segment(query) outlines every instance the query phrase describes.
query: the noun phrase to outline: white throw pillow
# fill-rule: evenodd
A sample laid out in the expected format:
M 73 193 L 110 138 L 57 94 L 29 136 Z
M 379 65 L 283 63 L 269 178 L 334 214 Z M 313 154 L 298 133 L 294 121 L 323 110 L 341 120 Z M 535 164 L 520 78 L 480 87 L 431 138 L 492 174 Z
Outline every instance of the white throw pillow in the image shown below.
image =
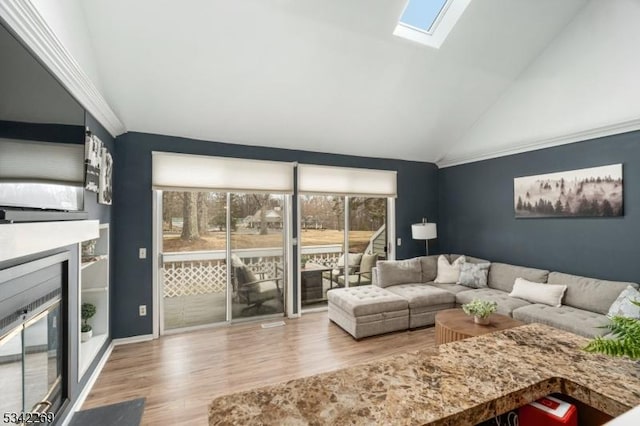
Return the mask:
M 452 263 L 449 262 L 445 256 L 441 255 L 438 257 L 437 268 L 437 275 L 434 281 L 436 283 L 457 283 L 460 275 L 460 271 L 461 267 L 466 261 L 465 255 L 459 257 Z
M 629 285 L 625 290 L 623 290 L 616 300 L 612 304 L 608 312 L 608 316 L 622 316 L 624 317 L 640 319 L 640 307 L 631 303 L 632 300 L 640 302 L 640 291 Z
M 509 296 L 519 298 L 534 303 L 538 303 L 560 308 L 563 296 L 567 288 L 567 285 L 558 285 L 538 283 L 529 281 L 522 278 L 516 278 L 513 289 Z

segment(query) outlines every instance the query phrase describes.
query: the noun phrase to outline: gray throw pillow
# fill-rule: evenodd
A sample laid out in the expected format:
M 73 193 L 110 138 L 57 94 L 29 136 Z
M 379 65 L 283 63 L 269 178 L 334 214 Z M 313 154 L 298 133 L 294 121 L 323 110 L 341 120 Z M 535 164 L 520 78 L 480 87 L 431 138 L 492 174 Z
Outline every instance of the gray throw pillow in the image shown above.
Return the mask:
M 631 286 L 628 286 L 618 297 L 611 306 L 608 312 L 608 316 L 622 316 L 624 317 L 640 319 L 640 307 L 631 303 L 631 300 L 640 302 L 640 292 Z
M 490 263 L 480 263 L 476 264 L 470 263 L 465 263 L 461 265 L 460 275 L 457 284 L 463 285 L 472 288 L 478 289 L 487 287 L 487 279 Z

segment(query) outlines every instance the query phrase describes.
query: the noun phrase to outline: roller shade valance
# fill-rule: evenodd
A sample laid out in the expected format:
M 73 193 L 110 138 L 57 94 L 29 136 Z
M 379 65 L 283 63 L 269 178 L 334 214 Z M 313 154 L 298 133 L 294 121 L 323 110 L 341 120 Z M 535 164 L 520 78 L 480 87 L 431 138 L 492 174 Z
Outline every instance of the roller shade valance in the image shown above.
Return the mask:
M 298 169 L 298 193 L 303 194 L 330 194 L 354 196 L 381 197 L 397 197 L 397 171 L 392 171 L 315 165 L 299 164 Z
M 197 155 L 160 152 L 152 152 L 152 181 L 153 189 L 172 190 L 208 190 L 238 192 L 263 192 L 293 194 L 293 163 Z

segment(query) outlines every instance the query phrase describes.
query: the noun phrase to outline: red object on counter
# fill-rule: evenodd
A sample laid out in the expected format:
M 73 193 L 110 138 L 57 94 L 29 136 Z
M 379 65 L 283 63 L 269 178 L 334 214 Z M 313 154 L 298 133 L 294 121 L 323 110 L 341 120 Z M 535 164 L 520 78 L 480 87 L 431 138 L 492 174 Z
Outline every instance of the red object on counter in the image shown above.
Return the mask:
M 518 418 L 519 426 L 554 426 L 558 425 L 567 426 L 578 426 L 578 416 L 576 406 L 551 396 L 547 396 L 524 406 L 518 409 Z

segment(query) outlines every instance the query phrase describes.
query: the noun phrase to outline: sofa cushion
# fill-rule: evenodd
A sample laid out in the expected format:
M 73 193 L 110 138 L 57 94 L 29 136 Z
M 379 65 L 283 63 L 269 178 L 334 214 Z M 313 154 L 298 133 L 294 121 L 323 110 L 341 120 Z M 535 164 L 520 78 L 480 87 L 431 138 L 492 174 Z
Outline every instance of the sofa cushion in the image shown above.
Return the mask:
M 415 283 L 411 284 L 404 284 L 387 287 L 386 290 L 406 299 L 408 301 L 410 309 L 427 306 L 450 304 L 452 307 L 455 303 L 455 295 L 442 289 L 439 289 L 429 285 L 420 283 Z
M 513 310 L 521 307 L 530 305 L 529 303 L 521 299 L 511 297 L 506 293 L 502 291 L 488 288 L 477 289 L 460 292 L 456 295 L 456 303 L 461 305 L 468 303 L 475 299 L 478 299 L 496 302 L 498 304 L 497 309 L 497 313 L 505 315 L 511 316 Z
M 608 328 L 601 328 L 609 324 L 608 318 L 604 315 L 597 313 L 579 309 L 568 306 L 555 307 L 539 304 L 533 304 L 528 306 L 518 308 L 513 311 L 513 318 L 527 323 L 536 322 L 553 326 L 557 328 L 588 337 L 603 336 L 610 332 Z
M 488 282 L 488 287 L 504 291 L 508 293 L 512 291 L 514 283 L 516 278 L 523 278 L 529 281 L 541 283 L 545 283 L 549 274 L 549 271 L 513 265 L 501 263 L 492 263 L 489 271 Z
M 474 263 L 466 262 L 461 266 L 460 275 L 457 283 L 471 288 L 487 288 L 487 280 L 490 263 Z
M 640 307 L 631 301 L 640 302 L 640 292 L 632 286 L 628 286 L 618 297 L 610 307 L 608 312 L 608 316 L 623 316 L 623 317 L 640 319 Z
M 463 291 L 468 291 L 471 289 L 468 287 L 456 284 L 440 283 L 429 282 L 428 284 L 431 286 L 447 291 L 453 294 L 456 294 Z
M 629 285 L 638 289 L 638 284 L 633 283 L 601 280 L 592 278 L 578 276 L 557 272 L 550 272 L 548 280 L 549 284 L 563 284 L 568 286 L 565 296 L 563 304 L 577 308 L 595 312 L 602 314 L 607 314 L 610 307 L 620 294 Z
M 449 254 L 448 258 L 450 262 L 453 262 L 462 256 L 465 256 L 465 262 L 468 263 L 478 264 L 481 263 L 491 263 L 487 260 L 483 259 L 465 255 L 453 254 Z
M 437 275 L 434 282 L 439 283 L 456 283 L 458 280 L 461 266 L 465 263 L 465 257 L 461 256 L 454 261 L 450 263 L 448 259 L 445 255 L 439 255 L 437 263 Z
M 422 273 L 422 277 L 421 282 L 431 282 L 436 278 L 437 274 L 437 263 L 438 255 L 434 255 L 430 256 L 425 256 L 419 257 L 421 264 Z
M 517 278 L 512 291 L 509 296 L 522 299 L 532 303 L 538 303 L 557 307 L 561 306 L 562 299 L 567 287 L 566 285 L 560 285 L 537 283 L 528 281 L 522 278 Z
M 359 287 L 334 289 L 327 292 L 328 302 L 337 306 L 347 313 L 355 317 L 393 311 L 404 310 L 408 309 L 408 303 L 405 299 L 379 287 L 369 285 Z
M 345 256 L 343 253 L 338 260 L 337 264 L 337 268 L 332 271 L 335 276 L 344 274 L 344 270 L 348 269 L 349 274 L 353 272 L 354 268 L 359 266 L 363 255 L 362 253 L 348 253 L 348 260 L 349 264 L 347 265 L 350 267 L 345 269 Z
M 377 261 L 377 285 L 384 288 L 393 285 L 409 283 L 417 283 L 421 282 L 422 276 L 420 259 L 416 258 L 411 258 L 411 259 L 391 261 Z

